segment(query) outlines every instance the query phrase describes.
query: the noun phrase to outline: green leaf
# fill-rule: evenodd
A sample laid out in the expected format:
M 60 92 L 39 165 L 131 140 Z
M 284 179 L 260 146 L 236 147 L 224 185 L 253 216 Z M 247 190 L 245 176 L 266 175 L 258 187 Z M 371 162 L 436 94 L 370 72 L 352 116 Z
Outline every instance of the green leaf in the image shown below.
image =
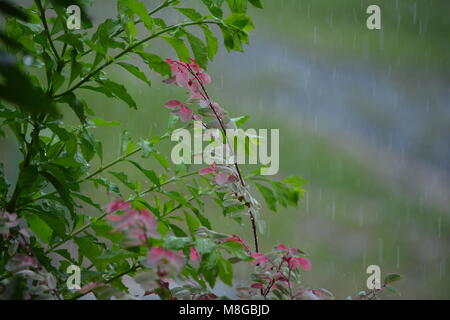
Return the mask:
M 125 44 L 116 40 L 117 38 L 111 36 L 120 29 L 120 25 L 119 20 L 113 19 L 108 19 L 98 26 L 97 30 L 92 37 L 92 41 L 101 45 L 99 46 L 91 46 L 91 48 L 105 56 L 108 48 L 124 48 Z M 89 42 L 86 43 L 89 45 Z
M 62 181 L 58 180 L 54 175 L 47 171 L 41 171 L 40 174 L 44 177 L 53 185 L 57 192 L 60 196 L 62 200 L 74 216 L 74 203 L 69 190 L 68 184 Z
M 48 127 L 57 135 L 60 140 L 66 142 L 70 140 L 74 137 L 74 135 L 68 131 L 66 129 L 55 124 L 49 124 Z
M 77 162 L 74 158 L 66 157 L 61 157 L 63 158 L 59 158 L 52 161 L 49 163 L 56 165 L 66 168 L 75 168 L 82 167 L 83 165 L 83 163 Z
M 199 221 L 194 217 L 187 212 L 185 211 L 183 211 L 187 225 L 192 237 L 195 239 L 195 232 L 201 225 Z
M 56 91 L 63 85 L 65 81 L 65 77 L 62 74 L 58 73 L 53 73 L 52 76 L 52 84 L 55 91 Z
M 96 153 L 102 162 L 103 160 L 103 150 L 102 143 L 93 136 L 90 132 L 85 129 L 81 131 L 81 137 L 80 142 L 81 140 L 82 144 L 81 146 L 83 151 L 84 144 L 88 144 L 94 153 L 95 155 Z
M 97 87 L 87 86 L 82 86 L 81 88 L 87 89 L 103 93 L 108 97 L 116 97 L 128 104 L 128 106 L 134 109 L 137 109 L 137 105 L 133 99 L 129 94 L 124 86 L 113 81 L 109 80 L 95 80 L 101 86 Z
M 78 245 L 79 255 L 87 257 L 93 264 L 97 265 L 97 259 L 102 253 L 102 247 L 104 247 L 96 238 L 90 235 L 88 235 L 81 237 L 77 237 L 74 239 L 77 245 Z
M 85 123 L 86 121 L 85 108 L 83 101 L 78 99 L 72 92 L 66 94 L 57 102 L 66 103 L 67 103 L 72 110 L 74 111 L 81 123 Z
M 231 254 L 241 260 L 247 261 L 252 259 L 245 249 L 240 243 L 228 241 L 221 244 L 220 243 L 220 247 L 226 250 Z
M 183 40 L 179 38 L 166 36 L 162 36 L 174 49 L 176 52 L 180 60 L 185 62 L 189 62 L 190 54 L 189 50 L 186 46 Z
M 202 27 L 204 34 L 206 42 L 206 46 L 208 55 L 208 58 L 212 61 L 216 54 L 217 54 L 219 47 L 217 38 L 209 28 L 206 24 L 201 26 Z
M 232 286 L 233 274 L 233 267 L 230 261 L 227 260 L 221 257 L 218 264 L 219 268 L 219 278 L 226 284 L 231 287 Z
M 120 155 L 128 154 L 134 147 L 134 143 L 128 131 L 126 130 L 125 129 L 122 133 L 121 137 L 120 150 Z
M 385 284 L 385 289 L 386 289 L 393 293 L 394 294 L 399 295 L 397 296 L 401 296 L 401 292 L 396 288 L 393 286 L 389 284 L 387 284 L 386 286 Z
M 187 237 L 180 237 L 168 236 L 164 238 L 164 247 L 168 249 L 175 250 L 180 250 L 185 248 L 191 241 L 191 239 Z
M 50 242 L 51 236 L 53 232 L 53 230 L 41 219 L 35 215 L 27 215 L 26 217 L 27 223 L 31 231 L 43 242 L 47 244 Z
M 276 203 L 277 201 L 274 192 L 269 188 L 261 184 L 257 183 L 255 183 L 256 186 L 262 195 L 268 206 L 270 210 L 277 212 L 276 211 Z
M 64 249 L 63 249 L 54 250 L 54 252 L 58 254 L 73 264 L 76 264 L 76 262 L 72 257 L 68 250 Z M 62 268 L 65 269 L 67 268 Z
M 138 51 L 137 53 L 151 69 L 163 76 L 170 76 L 171 72 L 169 65 L 161 58 L 157 55 L 141 51 Z
M 149 85 L 150 87 L 151 85 L 151 84 L 150 80 L 148 80 L 145 74 L 139 70 L 139 68 L 134 65 L 123 62 L 116 63 L 132 74 L 139 79 L 143 81 Z
M 71 60 L 71 69 L 70 76 L 69 85 L 82 73 L 83 69 L 83 64 L 79 63 L 76 58 L 76 51 L 71 51 L 75 54 Z
M 246 15 L 242 13 L 234 13 L 229 16 L 223 20 L 225 24 L 233 26 L 241 30 L 245 31 L 249 31 L 255 28 L 250 18 Z
M 121 195 L 118 186 L 114 183 L 107 179 L 102 177 L 103 178 L 91 178 L 90 180 L 94 182 L 96 186 L 99 185 L 101 185 L 105 187 L 107 191 L 107 192 L 115 194 L 119 196 Z
M 192 34 L 186 31 L 186 35 L 191 47 L 196 63 L 200 65 L 202 68 L 206 69 L 207 63 L 208 62 L 207 49 L 204 44 L 199 38 Z
M 140 165 L 134 161 L 129 160 L 128 162 L 129 162 L 135 166 L 137 168 L 154 184 L 158 186 L 160 186 L 160 181 L 157 175 L 153 170 L 149 170 L 144 168 Z
M 123 233 L 118 232 L 112 233 L 113 227 L 103 220 L 96 220 L 91 226 L 95 233 L 98 237 L 102 237 L 110 240 L 115 243 L 119 243 L 124 237 Z
M 228 52 L 233 50 L 241 52 L 243 51 L 241 42 L 239 38 L 235 36 L 235 34 L 229 30 L 229 28 L 222 26 L 220 26 L 221 31 L 223 36 L 223 41 L 224 45 Z
M 65 217 L 61 214 L 57 212 L 47 212 L 44 211 L 34 214 L 38 217 L 48 225 L 52 231 L 54 231 L 59 237 L 64 238 L 67 236 L 66 223 Z
M 123 172 L 119 172 L 109 171 L 109 173 L 115 177 L 126 186 L 130 189 L 134 191 L 136 191 L 136 186 L 128 180 L 128 176 L 124 173 Z
M 221 8 L 223 1 L 224 0 L 202 0 L 203 3 L 207 6 L 209 10 L 214 16 L 218 18 L 222 18 L 223 14 L 223 12 Z
M 105 252 L 101 255 L 97 257 L 97 261 L 103 262 L 104 263 L 121 262 L 126 259 L 136 257 L 138 256 L 138 254 L 124 249 L 118 249 L 114 250 L 109 250 Z
M 211 229 L 211 224 L 209 220 L 203 215 L 201 214 L 199 210 L 195 210 L 194 213 L 199 221 L 200 221 L 202 225 L 209 229 Z
M 397 281 L 401 279 L 401 276 L 397 274 L 389 274 L 385 277 L 384 282 L 385 284 L 389 284 L 393 282 Z
M 55 39 L 56 41 L 60 41 L 69 45 L 76 49 L 79 52 L 83 52 L 84 50 L 83 41 L 79 38 L 81 38 L 81 35 L 79 34 L 70 33 L 66 33 L 62 35 Z
M 176 225 L 172 224 L 169 224 L 170 228 L 176 237 L 187 237 L 187 235 L 181 228 Z
M 261 1 L 262 0 L 248 0 L 252 5 L 258 8 L 263 9 L 263 5 Z
M 119 122 L 115 121 L 109 121 L 99 118 L 94 118 L 92 121 L 96 127 L 107 126 L 119 126 L 120 124 Z
M 40 189 L 45 185 L 45 180 L 39 176 L 39 172 L 36 166 L 31 166 L 22 169 L 19 174 L 19 178 L 17 183 L 17 187 L 22 193 L 24 197 L 30 194 L 35 192 Z
M 249 0 L 227 0 L 228 5 L 230 9 L 233 13 L 245 13 L 247 9 L 247 1 Z
M 8 101 L 20 107 L 21 110 L 24 110 L 33 114 L 51 113 L 55 113 L 56 110 L 53 101 L 49 100 L 47 94 L 39 87 L 34 84 L 30 76 L 24 73 L 15 64 L 9 61 L 15 61 L 15 57 L 11 55 L 4 53 L 0 61 L 0 78 L 2 79 L 0 83 L 0 97 L 2 101 Z
M 211 287 L 214 287 L 219 273 L 219 269 L 218 264 L 219 260 L 221 257 L 219 253 L 217 252 L 210 252 L 212 253 L 202 255 L 200 270 L 205 279 Z
M 3 163 L 0 163 L 0 199 L 5 198 L 8 191 L 9 185 L 6 180 L 4 174 L 4 168 Z
M 154 151 L 153 144 L 152 142 L 144 139 L 142 139 L 138 142 L 138 146 L 142 149 L 142 158 L 148 158 L 152 155 Z
M 212 252 L 217 246 L 215 242 L 213 240 L 209 239 L 201 238 L 197 238 L 196 240 L 196 244 L 195 246 L 197 250 L 200 254 L 204 254 Z
M 90 161 L 91 161 L 95 154 L 95 149 L 91 141 L 83 137 L 81 137 L 80 140 L 80 144 L 81 152 L 85 160 L 89 162 Z
M 274 181 L 269 181 L 272 186 L 275 192 L 277 200 L 283 207 L 287 207 L 287 205 L 296 206 L 297 206 L 299 200 L 302 195 L 304 194 L 305 190 L 299 188 L 300 192 L 295 188 L 290 188 L 289 185 L 280 182 Z
M 135 14 L 141 19 L 148 30 L 152 30 L 154 25 L 154 23 L 153 18 L 149 16 L 148 11 L 144 4 L 142 2 L 135 0 L 119 0 L 120 2 L 126 6 Z
M 196 10 L 191 8 L 176 8 L 177 10 L 188 18 L 193 21 L 196 21 L 202 19 L 203 16 Z
M 90 197 L 77 193 L 72 193 L 73 196 L 79 199 L 97 209 L 100 211 L 102 211 L 102 209 L 100 205 L 92 200 Z
M 169 162 L 165 156 L 158 152 L 156 152 L 155 151 L 154 156 L 156 159 L 166 171 L 167 170 L 169 169 Z
M 237 125 L 235 126 L 239 127 L 246 123 L 250 118 L 250 116 L 246 115 L 247 116 L 242 116 L 230 119 L 232 120 L 230 121 L 232 121 Z
M 302 187 L 308 183 L 308 180 L 304 179 L 299 176 L 295 175 L 291 176 L 289 176 L 281 181 L 290 185 L 296 189 L 294 190 L 300 191 L 304 191 Z

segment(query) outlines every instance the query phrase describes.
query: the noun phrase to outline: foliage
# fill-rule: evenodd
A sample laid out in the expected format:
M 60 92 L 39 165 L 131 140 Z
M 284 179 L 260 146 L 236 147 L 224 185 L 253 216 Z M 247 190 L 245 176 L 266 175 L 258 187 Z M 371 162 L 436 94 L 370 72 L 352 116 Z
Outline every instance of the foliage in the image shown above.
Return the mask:
M 95 29 L 90 22 L 84 2 L 70 1 L 82 7 L 82 30 L 69 30 L 66 25 L 66 1 L 37 1 L 29 8 L 17 8 L 3 1 L 0 8 L 8 17 L 1 35 L 0 64 L 0 134 L 13 133 L 22 154 L 17 181 L 13 186 L 4 178 L 4 167 L 0 164 L 0 293 L 2 298 L 51 299 L 76 299 L 92 291 L 98 299 L 142 297 L 156 293 L 161 299 L 218 299 L 212 291 L 218 280 L 232 286 L 234 263 L 253 263 L 258 270 L 244 297 L 252 298 L 302 299 L 306 297 L 327 298 L 333 297 L 324 289 L 312 290 L 301 284 L 300 272 L 312 268 L 303 251 L 278 245 L 271 254 L 264 255 L 259 252 L 258 235 L 264 228 L 260 205 L 252 193 L 251 180 L 271 210 L 276 211 L 278 206 L 297 205 L 303 194 L 306 181 L 298 177 L 289 177 L 279 181 L 273 181 L 253 173 L 245 175 L 236 163 L 229 165 L 211 164 L 210 168 L 190 170 L 190 166 L 172 166 L 166 156 L 158 150 L 158 144 L 169 138 L 180 122 L 190 127 L 193 120 L 201 122 L 204 127 L 218 128 L 218 140 L 228 145 L 225 128 L 239 128 L 247 117 L 232 118 L 209 96 L 205 86 L 212 80 L 205 70 L 218 51 L 219 43 L 213 27 L 220 31 L 225 49 L 239 51 L 249 42 L 247 33 L 255 27 L 246 13 L 249 5 L 262 9 L 260 0 L 202 0 L 204 14 L 193 8 L 182 7 L 182 0 L 165 0 L 150 11 L 139 0 L 118 0 L 116 17 L 107 19 Z M 119 157 L 110 162 L 104 163 L 102 143 L 95 136 L 95 128 L 114 125 L 118 123 L 95 117 L 95 108 L 79 97 L 80 90 L 89 90 L 124 102 L 132 109 L 139 108 L 125 86 L 110 79 L 106 70 L 116 64 L 151 87 L 153 72 L 188 90 L 190 97 L 187 102 L 169 101 L 166 105 L 172 112 L 169 129 L 164 135 L 134 139 L 125 131 L 122 135 Z M 226 216 L 242 224 L 248 216 L 253 231 L 255 250 L 251 249 L 239 236 L 214 232 L 205 209 L 205 199 L 212 199 Z M 164 39 L 173 47 L 178 59 L 164 59 L 153 52 L 148 43 L 157 38 Z M 92 184 L 111 195 L 112 200 L 106 207 L 81 191 L 84 184 Z M 81 288 L 75 291 L 68 288 L 66 281 L 70 275 L 67 271 L 70 265 L 81 266 Z M 142 174 L 142 181 L 130 181 L 126 172 L 114 171 L 114 166 L 126 161 Z M 170 24 L 155 15 L 164 10 L 177 10 L 184 18 L 180 23 Z M 125 275 L 131 276 L 143 293 L 135 294 L 121 281 Z M 63 120 L 68 109 L 76 115 L 78 123 L 72 126 Z M 145 166 L 151 156 L 160 163 L 164 172 Z M 83 214 L 86 205 L 98 211 L 96 217 Z M 137 61 L 145 63 L 149 70 L 143 70 L 136 65 Z M 199 105 L 196 112 L 186 104 Z M 102 164 L 96 169 L 91 169 L 97 161 Z

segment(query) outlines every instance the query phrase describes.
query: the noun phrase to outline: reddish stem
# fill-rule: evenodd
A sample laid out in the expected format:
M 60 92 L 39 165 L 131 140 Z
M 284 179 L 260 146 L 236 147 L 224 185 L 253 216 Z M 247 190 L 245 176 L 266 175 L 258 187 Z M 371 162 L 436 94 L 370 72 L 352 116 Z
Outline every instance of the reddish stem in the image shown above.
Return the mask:
M 179 64 L 188 70 L 190 74 L 194 76 L 194 77 L 200 85 L 203 92 L 200 93 L 205 101 L 208 101 L 208 104 L 215 116 L 218 121 L 225 138 L 228 142 L 226 130 L 221 118 L 213 106 L 208 93 L 202 81 L 197 75 L 190 67 L 189 65 Z M 255 246 L 255 251 L 259 253 L 259 248 L 257 232 L 256 224 L 254 216 L 250 209 L 248 210 L 252 227 L 253 235 Z M 235 159 L 234 165 L 238 174 L 239 179 L 242 186 L 245 187 L 245 182 L 243 178 L 238 164 Z

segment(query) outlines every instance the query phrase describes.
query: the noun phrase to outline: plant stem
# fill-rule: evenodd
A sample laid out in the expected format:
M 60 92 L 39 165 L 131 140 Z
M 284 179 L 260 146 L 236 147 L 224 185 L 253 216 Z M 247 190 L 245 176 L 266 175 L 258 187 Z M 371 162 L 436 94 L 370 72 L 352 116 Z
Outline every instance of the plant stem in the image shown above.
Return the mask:
M 205 20 L 206 21 L 190 22 L 182 23 L 170 26 L 143 39 L 130 46 L 113 57 L 92 71 L 81 80 L 70 88 L 63 92 L 52 97 L 53 99 L 58 98 L 65 95 L 65 94 L 69 93 L 78 88 L 88 81 L 99 72 L 106 67 L 110 65 L 118 59 L 144 43 L 161 35 L 181 27 L 191 26 L 191 25 L 214 24 L 221 24 L 217 21 L 213 21 Z
M 196 171 L 193 172 L 190 172 L 178 177 L 173 177 L 163 183 L 159 186 L 155 185 L 141 192 L 138 196 L 141 197 L 150 192 L 151 192 L 159 187 L 163 186 L 176 181 L 199 173 Z
M 24 169 L 28 168 L 30 164 L 33 157 L 34 145 L 38 142 L 39 138 L 39 134 L 41 129 L 39 123 L 35 123 L 33 130 L 31 133 L 31 140 L 27 147 L 26 154 L 22 165 L 19 170 L 19 173 L 15 188 L 11 197 L 11 198 L 6 207 L 7 212 L 14 213 L 17 208 L 17 201 L 19 197 L 21 192 L 20 188 L 21 176 Z
M 88 180 L 104 171 L 118 163 L 135 154 L 142 150 L 142 148 L 140 147 L 136 149 L 127 154 L 123 155 L 122 156 L 99 168 L 95 171 L 87 176 L 75 182 L 75 184 L 79 184 Z M 55 194 L 57 193 L 56 191 L 52 191 L 52 192 L 42 195 L 38 197 L 22 203 L 20 207 L 21 207 L 29 203 L 34 202 Z
M 218 121 L 227 144 L 229 145 L 226 129 L 219 114 L 218 114 L 211 101 L 208 93 L 202 80 L 198 76 L 192 69 L 188 64 L 186 68 L 194 77 L 200 85 L 202 89 L 203 93 L 201 92 L 202 97 L 207 101 L 210 108 L 214 112 L 215 117 Z M 259 252 L 259 248 L 257 230 L 254 215 L 250 209 L 248 211 L 252 227 L 254 241 L 255 247 L 255 252 Z M 243 178 L 238 164 L 235 157 L 234 166 L 238 174 L 239 179 L 242 186 L 245 187 L 245 182 Z
M 170 5 L 176 1 L 177 0 L 166 0 L 157 7 L 154 9 L 148 12 L 148 15 L 151 16 L 159 11 L 164 8 Z M 113 38 L 119 35 L 125 31 L 122 27 L 110 36 Z M 93 50 L 94 49 L 89 49 L 81 54 L 81 58 L 82 57 L 92 52 Z M 136 25 L 137 24 L 142 23 L 142 20 L 138 18 L 139 19 L 134 20 L 134 24 Z
M 122 277 L 123 276 L 133 272 L 137 270 L 142 267 L 138 264 L 137 264 L 132 267 L 118 274 L 102 283 L 103 284 L 107 284 L 112 282 Z M 78 299 L 91 292 L 93 289 L 90 290 L 86 292 L 80 293 L 79 293 L 71 297 L 69 300 L 74 300 Z
M 45 252 L 46 254 L 52 251 L 76 236 L 90 227 L 96 222 L 104 218 L 109 213 L 103 213 L 98 217 L 89 222 L 75 231 L 70 234 L 66 239 L 62 240 L 55 244 L 49 247 Z M 138 195 L 140 197 L 158 188 L 166 185 L 181 179 L 197 174 L 197 172 L 192 172 L 188 173 L 178 177 L 174 177 L 160 184 L 159 186 L 155 185 L 146 190 L 142 192 Z
M 104 171 L 109 168 L 113 166 L 131 156 L 141 151 L 142 149 L 143 148 L 139 147 L 127 154 L 125 154 L 114 160 L 104 166 L 101 167 L 95 171 L 84 178 L 78 181 L 77 183 L 81 183 L 88 180 Z
M 42 5 L 41 0 L 36 0 L 35 2 L 38 8 L 41 20 L 43 24 L 46 36 L 48 40 L 51 50 L 55 57 L 59 62 L 60 58 L 56 49 L 53 43 L 45 15 L 45 11 Z

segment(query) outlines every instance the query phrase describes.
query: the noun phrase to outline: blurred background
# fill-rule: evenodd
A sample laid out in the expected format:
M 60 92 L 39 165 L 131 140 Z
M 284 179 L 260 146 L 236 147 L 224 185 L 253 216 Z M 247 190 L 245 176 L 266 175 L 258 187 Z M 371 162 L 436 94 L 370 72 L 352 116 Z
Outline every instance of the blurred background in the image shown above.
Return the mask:
M 234 116 L 251 115 L 245 128 L 280 128 L 280 171 L 276 179 L 297 174 L 308 180 L 306 197 L 298 208 L 280 210 L 277 214 L 264 209 L 262 213 L 268 225 L 267 232 L 260 237 L 263 249 L 268 251 L 274 244 L 283 243 L 308 251 L 314 269 L 305 274 L 305 283 L 312 287 L 325 287 L 341 299 L 365 289 L 367 266 L 374 264 L 381 267 L 382 274 L 399 273 L 403 278 L 397 285 L 404 299 L 450 299 L 449 255 L 450 223 L 450 40 L 450 1 L 443 0 L 264 0 L 265 10 L 250 9 L 256 28 L 250 36 L 251 45 L 242 53 L 227 53 L 223 48 L 208 70 L 213 79 L 210 89 L 212 96 Z M 153 83 L 152 89 L 114 66 L 105 71 L 117 81 L 125 85 L 138 104 L 139 110 L 132 111 L 119 101 L 83 91 L 89 106 L 102 118 L 121 122 L 121 129 L 126 129 L 135 137 L 159 134 L 167 127 L 168 111 L 161 105 L 169 99 L 185 99 L 183 90 L 163 85 L 159 76 L 146 70 L 136 59 L 136 64 L 148 73 Z M 241 235 L 251 243 L 251 236 L 247 225 L 243 227 L 223 217 L 217 207 L 212 204 L 206 213 L 218 230 Z M 13 139 L 0 139 L 0 161 L 4 162 L 9 180 L 15 182 L 19 158 Z M 121 131 L 113 127 L 97 129 L 97 135 L 103 139 L 106 160 L 116 158 Z M 115 1 L 95 0 L 90 11 L 95 26 L 116 13 Z M 366 28 L 367 6 L 377 4 L 381 8 L 382 30 L 370 30 Z M 149 50 L 171 57 L 176 57 L 166 43 L 158 40 L 150 44 Z M 107 202 L 106 194 L 87 185 L 85 190 L 100 202 Z M 237 273 L 237 282 L 247 279 L 249 270 L 242 266 Z M 182 0 L 180 6 L 197 6 L 200 0 Z M 129 165 L 123 168 L 131 177 L 142 178 Z M 148 9 L 155 7 L 159 1 L 145 0 Z M 158 164 L 151 162 L 146 166 L 159 170 Z M 174 20 L 183 19 L 179 14 L 172 14 Z M 26 5 L 30 1 L 17 1 Z

